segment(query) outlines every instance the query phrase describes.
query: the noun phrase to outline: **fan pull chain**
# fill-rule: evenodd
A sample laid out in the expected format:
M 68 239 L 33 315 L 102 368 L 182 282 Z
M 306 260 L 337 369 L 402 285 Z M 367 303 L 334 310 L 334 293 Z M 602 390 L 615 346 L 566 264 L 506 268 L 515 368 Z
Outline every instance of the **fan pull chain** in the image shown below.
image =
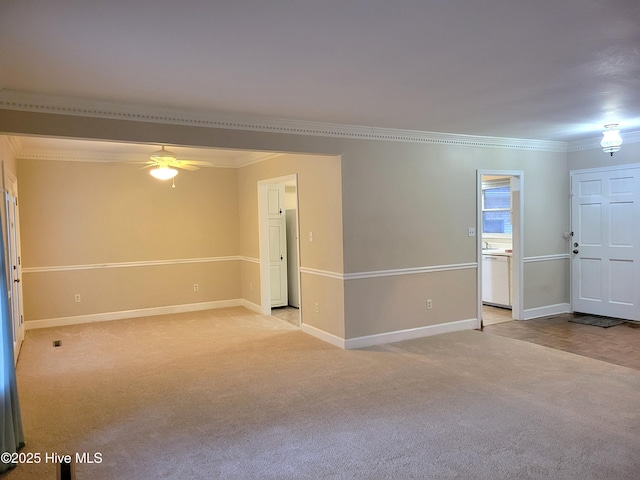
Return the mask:
M 176 188 L 175 183 L 175 177 L 173 177 L 172 180 L 172 188 Z

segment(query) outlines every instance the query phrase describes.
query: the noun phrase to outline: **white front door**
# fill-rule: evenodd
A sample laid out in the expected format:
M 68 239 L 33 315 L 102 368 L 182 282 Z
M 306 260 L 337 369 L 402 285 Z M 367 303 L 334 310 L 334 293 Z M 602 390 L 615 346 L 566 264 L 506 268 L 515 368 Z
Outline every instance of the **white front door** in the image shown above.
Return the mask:
M 287 306 L 288 302 L 287 269 L 286 220 L 284 202 L 284 185 L 268 185 L 268 225 L 270 281 L 271 297 L 271 307 Z
M 572 263 L 572 301 L 573 311 L 640 321 L 640 168 L 627 168 L 573 174 L 571 178 L 572 188 L 572 223 L 573 235 L 571 239 Z
M 8 263 L 8 296 L 12 325 L 14 348 L 14 361 L 17 362 L 18 357 L 24 336 L 24 331 L 22 301 L 21 268 L 18 206 L 17 189 L 17 181 L 11 177 L 6 177 L 6 183 L 7 187 L 6 196 L 7 241 Z

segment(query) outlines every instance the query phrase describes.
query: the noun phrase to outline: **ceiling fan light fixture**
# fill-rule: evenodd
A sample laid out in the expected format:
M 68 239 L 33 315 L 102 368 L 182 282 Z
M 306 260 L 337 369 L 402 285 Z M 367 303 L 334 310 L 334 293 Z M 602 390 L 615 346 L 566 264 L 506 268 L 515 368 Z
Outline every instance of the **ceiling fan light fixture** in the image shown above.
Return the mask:
M 178 174 L 178 170 L 167 166 L 159 166 L 150 170 L 150 174 L 155 178 L 161 180 L 168 180 L 174 178 Z
M 622 139 L 618 128 L 618 124 L 608 124 L 604 126 L 605 130 L 603 133 L 603 137 L 600 143 L 605 153 L 610 153 L 611 156 L 616 152 L 621 149 Z
M 158 162 L 163 162 L 167 163 L 171 161 L 175 161 L 177 157 L 173 152 L 166 150 L 164 146 L 160 150 L 153 152 L 150 156 L 151 160 Z

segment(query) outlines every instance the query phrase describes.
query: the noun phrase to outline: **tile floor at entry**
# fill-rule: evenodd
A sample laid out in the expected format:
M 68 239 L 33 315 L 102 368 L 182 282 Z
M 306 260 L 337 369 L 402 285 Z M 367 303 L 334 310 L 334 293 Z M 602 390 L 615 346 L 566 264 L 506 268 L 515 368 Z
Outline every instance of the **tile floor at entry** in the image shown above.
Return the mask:
M 515 320 L 484 326 L 482 332 L 521 340 L 540 345 L 592 358 L 618 365 L 640 370 L 640 322 L 628 322 L 612 327 L 606 328 L 569 322 L 573 318 L 573 314 L 567 313 L 523 321 Z

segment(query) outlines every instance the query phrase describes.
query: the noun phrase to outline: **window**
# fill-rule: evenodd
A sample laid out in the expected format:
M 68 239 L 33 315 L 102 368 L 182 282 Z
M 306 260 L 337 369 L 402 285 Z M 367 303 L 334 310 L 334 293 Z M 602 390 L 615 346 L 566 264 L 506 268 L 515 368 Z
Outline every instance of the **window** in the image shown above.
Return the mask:
M 483 184 L 482 199 L 482 222 L 483 234 L 499 234 L 499 236 L 511 236 L 512 230 L 510 208 L 511 201 L 510 186 L 503 181 L 499 184 Z

